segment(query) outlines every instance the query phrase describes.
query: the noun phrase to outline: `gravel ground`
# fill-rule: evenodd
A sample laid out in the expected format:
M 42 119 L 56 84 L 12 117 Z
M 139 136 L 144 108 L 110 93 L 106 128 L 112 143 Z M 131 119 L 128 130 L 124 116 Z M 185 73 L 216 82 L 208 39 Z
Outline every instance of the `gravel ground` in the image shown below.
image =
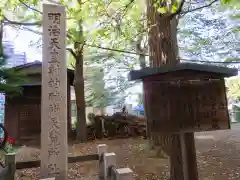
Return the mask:
M 240 180 L 240 124 L 234 124 L 231 130 L 220 131 L 199 133 L 195 133 L 196 144 L 199 176 L 199 180 Z M 106 143 L 109 147 L 109 152 L 115 152 L 117 155 L 117 162 L 119 167 L 129 167 L 133 169 L 135 178 L 137 180 L 163 180 L 167 179 L 168 169 L 168 160 L 166 159 L 150 158 L 150 153 L 147 147 L 147 141 L 138 138 L 136 139 L 128 139 L 106 140 L 91 142 L 84 144 L 75 144 L 69 145 L 69 156 L 74 156 L 95 153 L 97 144 Z M 84 163 L 69 164 L 69 179 L 95 180 L 98 171 L 96 162 L 88 162 Z M 17 157 L 17 161 L 25 161 L 39 159 L 39 149 L 31 147 L 22 147 Z M 28 169 L 18 172 L 17 175 L 18 179 L 22 179 L 27 180 L 39 178 L 39 168 L 34 169 Z

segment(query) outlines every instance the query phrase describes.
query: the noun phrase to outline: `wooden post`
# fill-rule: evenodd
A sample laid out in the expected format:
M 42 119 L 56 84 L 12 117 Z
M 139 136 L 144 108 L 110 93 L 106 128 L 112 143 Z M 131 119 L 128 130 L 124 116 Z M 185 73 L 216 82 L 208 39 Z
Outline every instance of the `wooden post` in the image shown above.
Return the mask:
M 108 152 L 107 151 L 108 146 L 105 144 L 101 144 L 97 146 L 97 152 L 99 156 L 99 161 L 98 165 L 99 173 L 99 178 L 100 180 L 104 180 L 104 165 L 103 154 Z
M 129 168 L 118 168 L 120 169 L 116 169 L 116 180 L 133 180 L 133 171 Z
M 196 152 L 194 138 L 194 133 L 183 133 L 179 135 L 176 136 L 179 137 L 179 138 L 180 143 L 178 148 L 178 146 L 174 146 L 171 153 L 173 154 L 176 150 L 174 149 L 179 149 L 179 150 L 181 153 L 181 157 L 179 156 L 170 156 L 171 165 L 174 164 L 174 166 L 171 166 L 171 171 L 173 171 L 172 176 L 170 177 L 174 180 L 198 180 L 198 173 L 196 157 Z M 182 166 L 177 166 L 175 165 L 179 164 Z M 173 144 L 176 145 L 178 144 Z
M 194 137 L 194 133 L 183 133 L 185 134 L 181 134 L 179 138 L 180 140 L 181 151 L 182 159 L 182 166 L 179 166 L 179 168 L 182 167 L 183 174 L 184 178 L 184 180 L 198 180 L 198 173 L 196 156 L 195 141 Z M 179 57 L 179 48 L 177 42 L 177 29 L 178 21 L 175 16 L 171 21 L 171 36 L 176 55 L 176 57 Z M 173 169 L 178 171 L 177 163 L 171 162 L 175 167 Z M 178 150 L 177 150 L 174 152 L 173 150 L 171 156 L 175 156 L 176 155 Z M 175 159 L 174 157 L 170 157 L 170 158 Z M 178 178 L 180 177 L 176 177 L 176 180 Z M 179 62 L 180 61 L 176 62 L 179 63 Z
M 184 180 L 190 180 L 188 174 L 188 166 L 187 155 L 188 157 L 187 153 L 186 144 L 185 138 L 185 134 L 180 134 L 180 140 L 181 152 L 182 156 L 183 172 Z
M 67 124 L 67 74 L 66 51 L 66 14 L 64 6 L 51 4 L 43 4 L 43 20 L 42 18 L 43 31 L 42 74 L 42 88 L 41 111 L 41 178 L 45 178 L 54 177 L 58 180 L 66 180 L 68 172 L 68 161 Z
M 198 171 L 197 164 L 196 151 L 195 144 L 194 133 L 184 133 L 184 138 L 183 142 L 181 139 L 181 143 L 182 149 L 184 149 L 186 155 L 185 160 L 184 160 L 186 164 L 184 165 L 187 167 L 185 167 L 187 175 L 186 180 L 198 180 Z
M 7 180 L 14 180 L 15 178 L 16 165 L 15 158 L 16 154 L 14 153 L 8 153 L 10 154 L 6 154 L 5 159 L 5 163 L 8 168 L 8 172 L 4 179 Z
M 104 153 L 103 157 L 104 163 L 104 180 L 107 180 L 109 167 L 114 166 L 116 166 L 116 154 L 114 153 Z

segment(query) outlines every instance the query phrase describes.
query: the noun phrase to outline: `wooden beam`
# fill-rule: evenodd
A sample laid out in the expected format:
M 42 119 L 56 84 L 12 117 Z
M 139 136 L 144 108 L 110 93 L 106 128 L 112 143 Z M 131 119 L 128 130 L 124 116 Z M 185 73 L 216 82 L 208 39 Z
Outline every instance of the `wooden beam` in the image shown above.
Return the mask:
M 68 157 L 68 163 L 72 163 L 83 162 L 99 160 L 99 155 L 97 154 L 92 154 L 90 155 L 82 156 Z M 19 162 L 16 163 L 16 169 L 21 170 L 19 169 L 24 169 L 40 167 L 40 160 L 36 160 L 36 161 Z

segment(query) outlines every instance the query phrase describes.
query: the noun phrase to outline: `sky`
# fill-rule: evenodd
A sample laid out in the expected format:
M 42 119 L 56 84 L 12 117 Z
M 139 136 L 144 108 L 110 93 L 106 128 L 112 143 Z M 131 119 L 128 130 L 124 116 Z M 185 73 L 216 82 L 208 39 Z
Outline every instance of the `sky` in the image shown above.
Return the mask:
M 28 31 L 18 30 L 14 29 L 16 28 L 6 27 L 4 36 L 4 40 L 8 40 L 12 42 L 13 42 L 16 51 L 25 52 L 26 52 L 27 58 L 27 62 L 31 62 L 37 60 L 42 61 L 41 50 L 42 49 L 37 49 L 37 47 L 35 46 L 31 46 L 31 41 L 37 42 L 39 38 L 39 36 L 34 33 Z

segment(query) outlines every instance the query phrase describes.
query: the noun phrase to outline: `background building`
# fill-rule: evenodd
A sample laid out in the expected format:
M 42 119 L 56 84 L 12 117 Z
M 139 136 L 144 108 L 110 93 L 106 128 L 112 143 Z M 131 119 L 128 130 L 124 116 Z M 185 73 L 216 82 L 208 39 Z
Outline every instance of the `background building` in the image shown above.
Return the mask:
M 27 62 L 26 53 L 24 52 L 20 52 L 15 50 L 13 42 L 9 41 L 3 41 L 3 44 L 4 52 L 8 57 L 6 65 L 8 67 L 13 67 L 24 64 Z

